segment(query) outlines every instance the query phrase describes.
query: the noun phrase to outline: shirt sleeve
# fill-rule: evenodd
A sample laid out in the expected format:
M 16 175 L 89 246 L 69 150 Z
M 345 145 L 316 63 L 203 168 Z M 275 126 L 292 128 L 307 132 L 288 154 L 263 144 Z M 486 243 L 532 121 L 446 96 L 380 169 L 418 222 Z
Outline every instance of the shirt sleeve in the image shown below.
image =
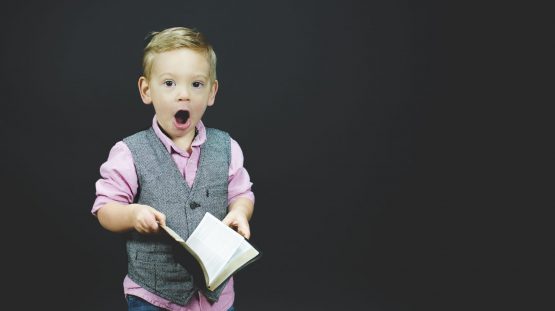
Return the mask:
M 236 200 L 241 197 L 249 199 L 254 203 L 254 194 L 251 190 L 252 184 L 250 177 L 247 171 L 243 166 L 244 160 L 243 153 L 238 143 L 233 139 L 231 139 L 231 161 L 229 169 L 228 190 L 228 203 L 231 204 Z
M 96 198 L 91 211 L 95 216 L 99 209 L 107 203 L 112 202 L 117 202 L 125 204 L 129 204 L 133 202 L 138 188 L 138 180 L 131 152 L 124 142 L 120 141 L 113 146 L 109 154 L 107 161 L 102 164 L 100 168 L 100 173 L 101 177 L 96 183 Z

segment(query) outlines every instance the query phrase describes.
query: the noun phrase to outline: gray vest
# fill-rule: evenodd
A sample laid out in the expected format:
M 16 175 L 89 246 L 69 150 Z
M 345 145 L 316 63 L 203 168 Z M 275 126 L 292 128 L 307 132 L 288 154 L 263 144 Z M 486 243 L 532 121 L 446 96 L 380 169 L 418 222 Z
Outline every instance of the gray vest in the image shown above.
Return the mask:
M 132 154 L 138 178 L 139 187 L 135 202 L 153 207 L 166 215 L 166 224 L 186 240 L 199 223 L 206 212 L 210 212 L 219 219 L 223 219 L 227 212 L 227 203 L 228 175 L 231 153 L 229 135 L 223 131 L 207 128 L 207 140 L 201 147 L 199 164 L 193 186 L 189 187 L 167 150 L 151 128 L 123 139 L 124 143 L 128 146 Z M 185 305 L 197 290 L 201 290 L 209 300 L 216 301 L 227 282 L 213 291 L 206 290 L 205 286 L 198 288 L 193 282 L 193 277 L 176 258 L 176 248 L 183 250 L 182 246 L 171 240 L 164 233 L 144 235 L 132 230 L 127 241 L 128 275 L 132 280 L 151 292 L 180 305 Z M 196 280 L 195 284 L 205 284 L 204 280 Z

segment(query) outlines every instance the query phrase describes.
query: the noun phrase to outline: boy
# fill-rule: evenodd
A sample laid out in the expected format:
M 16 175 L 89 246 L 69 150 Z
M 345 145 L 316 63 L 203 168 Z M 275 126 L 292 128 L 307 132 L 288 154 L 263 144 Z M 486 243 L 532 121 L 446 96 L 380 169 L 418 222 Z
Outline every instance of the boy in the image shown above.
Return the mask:
M 128 137 L 114 145 L 107 160 L 100 168 L 101 177 L 96 184 L 97 197 L 92 210 L 103 227 L 112 232 L 127 232 L 128 273 L 124 280 L 124 292 L 131 310 L 233 310 L 234 293 L 232 277 L 213 292 L 197 288 L 190 273 L 178 263 L 172 250 L 173 244 L 160 233 L 159 224 L 166 224 L 186 239 L 208 211 L 247 238 L 250 237 L 249 221 L 253 213 L 254 199 L 249 175 L 243 166 L 243 155 L 239 145 L 224 132 L 204 127 L 201 119 L 207 107 L 213 105 L 218 88 L 216 77 L 216 55 L 210 45 L 199 32 L 184 27 L 176 27 L 153 33 L 143 55 L 143 73 L 138 82 L 140 95 L 144 104 L 153 104 L 155 112 L 151 128 Z

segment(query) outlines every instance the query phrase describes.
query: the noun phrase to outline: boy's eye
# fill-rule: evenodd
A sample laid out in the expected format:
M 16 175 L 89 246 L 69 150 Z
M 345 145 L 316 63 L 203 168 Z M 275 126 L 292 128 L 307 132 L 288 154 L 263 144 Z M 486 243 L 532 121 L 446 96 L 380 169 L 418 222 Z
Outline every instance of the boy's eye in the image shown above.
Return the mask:
M 175 82 L 172 80 L 166 80 L 165 82 L 164 80 L 164 85 L 168 87 L 171 87 L 175 86 Z
M 192 86 L 196 88 L 199 88 L 203 86 L 205 84 L 199 81 L 196 81 L 192 83 Z

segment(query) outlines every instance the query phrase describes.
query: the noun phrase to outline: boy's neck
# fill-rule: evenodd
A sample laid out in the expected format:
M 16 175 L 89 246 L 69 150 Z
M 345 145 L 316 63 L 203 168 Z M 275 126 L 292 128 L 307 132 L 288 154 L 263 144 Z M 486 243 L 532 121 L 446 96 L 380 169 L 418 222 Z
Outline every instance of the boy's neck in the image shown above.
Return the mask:
M 184 136 L 180 137 L 173 138 L 164 130 L 162 126 L 158 123 L 158 127 L 163 134 L 167 137 L 178 147 L 183 151 L 187 152 L 187 153 L 191 154 L 192 150 L 191 146 L 194 139 L 198 133 L 198 131 L 196 127 L 195 127 L 194 131 L 191 132 Z
M 195 131 L 193 131 L 184 136 L 175 138 L 170 138 L 174 143 L 174 144 L 182 150 L 190 154 L 191 154 L 192 150 L 191 146 L 192 142 L 196 135 L 197 131 L 195 127 Z

